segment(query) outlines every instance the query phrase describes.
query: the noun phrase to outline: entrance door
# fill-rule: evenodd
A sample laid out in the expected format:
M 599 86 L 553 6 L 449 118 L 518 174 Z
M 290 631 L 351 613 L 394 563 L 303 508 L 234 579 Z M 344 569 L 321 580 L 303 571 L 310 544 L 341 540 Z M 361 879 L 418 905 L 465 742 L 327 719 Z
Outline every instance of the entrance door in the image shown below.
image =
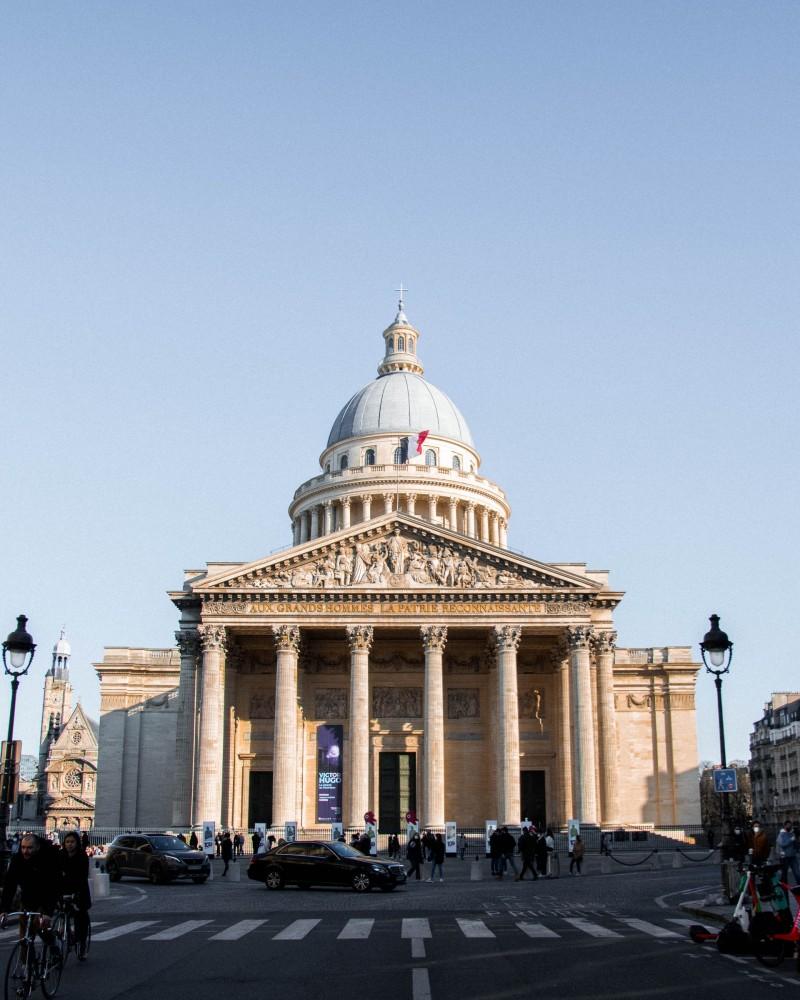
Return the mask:
M 416 753 L 407 753 L 381 752 L 379 756 L 379 833 L 399 833 L 405 829 L 405 814 L 409 811 L 416 811 Z
M 273 772 L 269 771 L 250 771 L 249 783 L 248 827 L 252 829 L 256 822 L 265 822 L 269 828 L 272 818 Z
M 525 770 L 520 772 L 520 801 L 522 818 L 526 817 L 533 821 L 539 830 L 545 829 L 547 821 L 546 806 L 545 771 Z

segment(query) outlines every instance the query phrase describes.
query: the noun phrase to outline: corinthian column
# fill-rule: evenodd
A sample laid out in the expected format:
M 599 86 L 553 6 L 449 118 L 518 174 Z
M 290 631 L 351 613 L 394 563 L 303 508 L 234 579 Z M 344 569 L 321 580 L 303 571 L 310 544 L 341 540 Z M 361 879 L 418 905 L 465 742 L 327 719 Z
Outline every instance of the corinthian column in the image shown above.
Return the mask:
M 601 806 L 599 819 L 605 823 L 617 823 L 617 732 L 614 699 L 614 690 L 613 669 L 616 632 L 601 632 L 596 635 L 595 644 L 595 652 L 597 664 L 597 708 Z
M 384 513 L 389 513 L 393 511 L 394 494 L 390 493 L 383 493 L 384 507 Z
M 570 653 L 572 719 L 572 738 L 573 807 L 576 813 L 575 818 L 586 824 L 595 824 L 598 819 L 596 795 L 595 740 L 591 680 L 590 646 L 593 635 L 591 628 L 577 627 L 566 630 Z
M 497 671 L 498 759 L 497 789 L 498 793 L 498 821 L 499 825 L 516 824 L 520 821 L 520 779 L 517 666 L 517 652 L 521 637 L 521 629 L 513 626 L 499 626 L 494 629 L 497 652 Z
M 222 742 L 224 709 L 223 685 L 226 638 L 225 627 L 216 625 L 199 625 L 198 630 L 202 651 L 202 690 L 200 711 L 197 767 L 195 772 L 194 819 L 195 823 L 212 820 L 219 824 L 221 817 Z
M 443 653 L 447 636 L 447 628 L 443 626 L 422 626 L 421 633 L 425 656 L 424 705 L 424 755 L 423 818 L 426 826 L 443 826 L 445 822 L 444 779 L 444 721 L 443 698 Z
M 557 753 L 559 772 L 560 796 L 559 795 L 560 811 L 559 821 L 564 824 L 573 817 L 572 794 L 571 712 L 570 695 L 569 659 L 566 644 L 560 643 L 551 655 L 557 679 L 557 689 L 559 693 L 559 742 Z
M 476 504 L 471 501 L 467 503 L 467 534 L 472 538 L 476 537 Z
M 342 521 L 341 528 L 349 528 L 351 523 L 351 497 L 345 497 L 341 499 Z
M 346 776 L 347 806 L 345 822 L 350 826 L 360 826 L 363 822 L 363 815 L 370 809 L 369 796 L 369 770 L 370 748 L 369 713 L 369 654 L 373 641 L 373 628 L 369 626 L 347 626 L 347 635 L 351 659 L 348 764 Z
M 363 521 L 369 521 L 371 518 L 371 506 L 372 498 L 370 494 L 366 494 L 361 497 L 363 514 Z
M 458 522 L 458 502 L 456 498 L 450 497 L 448 500 L 449 518 L 448 516 L 450 530 L 456 532 L 461 531 Z
M 176 631 L 175 636 L 180 653 L 180 677 L 177 716 L 175 765 L 175 793 L 173 803 L 172 825 L 179 827 L 190 826 L 192 821 L 193 776 L 195 734 L 197 659 L 199 648 L 199 638 L 196 630 L 186 631 Z
M 296 626 L 286 625 L 273 626 L 273 633 L 277 652 L 273 746 L 273 806 L 272 825 L 280 825 L 300 819 L 297 815 L 297 665 L 300 642 L 300 630 Z
M 333 502 L 327 499 L 324 503 L 324 534 L 327 535 L 333 532 L 333 525 L 334 513 Z

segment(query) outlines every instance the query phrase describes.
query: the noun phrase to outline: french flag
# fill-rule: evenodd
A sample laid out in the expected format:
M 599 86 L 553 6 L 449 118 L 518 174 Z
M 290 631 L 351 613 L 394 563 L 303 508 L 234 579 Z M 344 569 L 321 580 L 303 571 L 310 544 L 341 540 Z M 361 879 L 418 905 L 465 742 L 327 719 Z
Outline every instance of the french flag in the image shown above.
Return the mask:
M 400 445 L 400 464 L 405 464 L 411 461 L 416 457 L 422 455 L 424 443 L 429 434 L 429 430 L 423 430 L 417 434 L 402 438 Z

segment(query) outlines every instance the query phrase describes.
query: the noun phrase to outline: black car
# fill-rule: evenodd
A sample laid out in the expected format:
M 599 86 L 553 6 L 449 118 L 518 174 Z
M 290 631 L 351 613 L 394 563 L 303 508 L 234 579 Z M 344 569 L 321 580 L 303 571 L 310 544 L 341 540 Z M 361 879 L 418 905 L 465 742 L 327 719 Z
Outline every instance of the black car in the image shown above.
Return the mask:
M 118 881 L 123 875 L 147 878 L 154 883 L 164 883 L 180 878 L 190 878 L 197 883 L 206 882 L 210 872 L 210 863 L 202 851 L 194 850 L 173 834 L 158 833 L 154 834 L 126 834 L 117 837 L 108 848 L 105 864 L 106 871 L 111 881 Z
M 375 886 L 387 893 L 407 881 L 404 864 L 366 856 L 346 843 L 318 841 L 296 841 L 281 845 L 264 854 L 254 856 L 248 870 L 248 878 L 264 883 L 268 889 L 280 889 L 287 885 L 348 887 L 358 892 L 367 892 Z

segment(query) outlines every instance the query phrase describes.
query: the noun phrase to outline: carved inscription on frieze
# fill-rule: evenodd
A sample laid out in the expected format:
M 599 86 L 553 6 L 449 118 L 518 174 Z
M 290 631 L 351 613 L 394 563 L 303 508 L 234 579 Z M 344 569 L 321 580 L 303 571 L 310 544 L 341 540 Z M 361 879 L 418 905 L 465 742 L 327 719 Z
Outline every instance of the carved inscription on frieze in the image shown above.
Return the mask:
M 374 687 L 372 695 L 372 716 L 378 718 L 422 718 L 423 692 L 422 687 Z
M 348 614 L 353 615 L 386 615 L 438 617 L 483 615 L 487 614 L 523 616 L 538 615 L 550 615 L 579 616 L 588 614 L 588 606 L 579 602 L 505 601 L 350 601 L 345 600 L 307 601 L 286 599 L 275 601 L 213 601 L 204 603 L 204 613 L 208 615 L 229 616 L 291 614 L 319 616 Z
M 474 719 L 480 718 L 480 693 L 478 688 L 449 688 L 447 692 L 447 717 L 454 720 L 467 718 Z

